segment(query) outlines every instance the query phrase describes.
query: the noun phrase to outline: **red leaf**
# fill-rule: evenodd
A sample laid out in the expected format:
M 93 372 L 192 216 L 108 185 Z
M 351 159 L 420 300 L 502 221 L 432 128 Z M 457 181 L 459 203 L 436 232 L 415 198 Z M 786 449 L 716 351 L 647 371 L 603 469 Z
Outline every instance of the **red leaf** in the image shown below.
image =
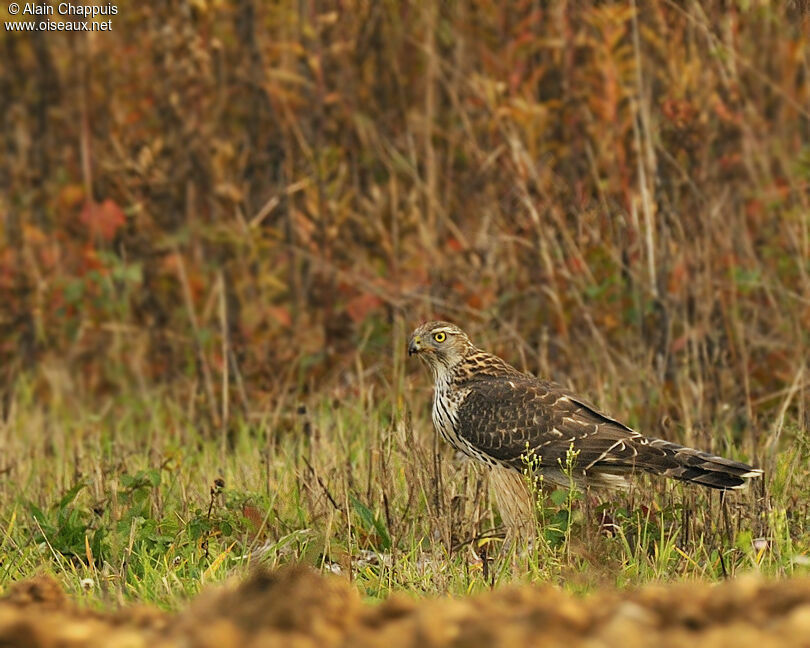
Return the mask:
M 371 294 L 363 294 L 351 299 L 346 306 L 346 311 L 353 322 L 359 322 L 364 320 L 370 311 L 376 309 L 382 304 L 382 300 L 376 296 Z
M 88 229 L 92 236 L 97 236 L 106 241 L 112 240 L 119 228 L 125 224 L 126 219 L 122 209 L 113 200 L 107 199 L 103 203 L 89 202 L 86 203 L 80 215 L 80 220 Z
M 95 270 L 102 272 L 105 270 L 105 266 L 99 258 L 97 250 L 92 246 L 94 245 L 87 243 L 82 249 L 80 268 L 82 274 Z
M 452 250 L 456 252 L 462 251 L 464 248 L 461 242 L 456 238 L 451 236 L 447 240 L 447 246 Z
M 679 353 L 685 349 L 688 341 L 687 335 L 684 334 L 672 341 L 670 351 L 671 353 L 675 354 Z

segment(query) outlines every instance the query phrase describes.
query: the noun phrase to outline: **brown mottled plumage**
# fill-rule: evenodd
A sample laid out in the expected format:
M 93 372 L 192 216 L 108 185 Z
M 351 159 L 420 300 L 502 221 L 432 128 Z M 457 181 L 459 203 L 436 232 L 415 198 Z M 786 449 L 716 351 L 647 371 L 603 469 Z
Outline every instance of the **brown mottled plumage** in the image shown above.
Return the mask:
M 747 478 L 759 477 L 763 472 L 748 465 L 660 439 L 646 437 L 599 411 L 562 387 L 519 371 L 500 358 L 475 347 L 461 328 L 446 322 L 426 322 L 413 332 L 408 345 L 409 355 L 417 354 L 431 369 L 435 383 L 433 422 L 442 437 L 461 452 L 491 466 L 503 466 L 523 471 L 526 467 L 525 455 L 530 452 L 544 480 L 567 485 L 568 479 L 562 471 L 570 447 L 577 452 L 574 476 L 579 486 L 627 487 L 627 474 L 638 470 L 717 489 L 735 489 L 743 486 Z

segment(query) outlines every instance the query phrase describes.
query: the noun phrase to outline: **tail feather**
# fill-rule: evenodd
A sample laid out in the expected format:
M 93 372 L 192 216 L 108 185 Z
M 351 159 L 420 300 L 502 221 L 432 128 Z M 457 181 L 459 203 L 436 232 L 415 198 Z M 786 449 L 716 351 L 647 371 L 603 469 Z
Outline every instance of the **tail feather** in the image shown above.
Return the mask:
M 678 480 L 694 483 L 716 489 L 739 489 L 745 486 L 748 479 L 762 477 L 763 471 L 747 464 L 662 440 L 650 440 L 649 446 L 662 451 L 663 456 L 659 455 L 654 465 L 642 466 L 645 470 Z

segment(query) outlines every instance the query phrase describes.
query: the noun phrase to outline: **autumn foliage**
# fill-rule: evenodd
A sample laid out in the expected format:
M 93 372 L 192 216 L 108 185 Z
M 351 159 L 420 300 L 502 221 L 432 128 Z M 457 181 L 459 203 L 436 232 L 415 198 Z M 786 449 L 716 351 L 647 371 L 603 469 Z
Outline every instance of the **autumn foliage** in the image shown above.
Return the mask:
M 810 291 L 808 20 L 799 3 L 739 2 L 412 2 L 191 0 L 124 4 L 109 34 L 3 34 L 0 111 L 4 121 L 0 173 L 0 380 L 6 398 L 24 376 L 47 396 L 61 386 L 74 397 L 101 397 L 132 385 L 159 385 L 199 395 L 199 416 L 216 425 L 223 414 L 223 383 L 233 413 L 266 404 L 281 393 L 330 390 L 360 358 L 386 385 L 409 328 L 431 315 L 462 322 L 476 340 L 529 369 L 629 403 L 644 423 L 657 424 L 670 416 L 692 430 L 723 416 L 738 421 L 741 434 L 783 411 L 805 418 Z

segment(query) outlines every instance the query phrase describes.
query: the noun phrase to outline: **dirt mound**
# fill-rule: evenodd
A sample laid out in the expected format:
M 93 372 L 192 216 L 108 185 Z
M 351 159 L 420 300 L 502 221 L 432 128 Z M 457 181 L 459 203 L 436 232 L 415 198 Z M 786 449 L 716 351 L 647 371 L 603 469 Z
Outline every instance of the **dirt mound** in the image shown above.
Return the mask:
M 165 648 L 179 646 L 226 647 L 290 646 L 304 648 L 319 646 L 379 646 L 432 648 L 448 646 L 539 645 L 592 648 L 619 646 L 626 648 L 653 645 L 667 647 L 725 646 L 761 648 L 810 645 L 810 580 L 767 582 L 747 578 L 718 585 L 694 584 L 649 587 L 635 592 L 606 591 L 580 599 L 548 586 L 509 588 L 472 598 L 417 601 L 396 595 L 377 607 L 363 604 L 354 588 L 342 579 L 321 576 L 300 566 L 272 573 L 258 572 L 238 585 L 216 589 L 203 594 L 181 613 L 171 615 L 138 606 L 107 615 L 80 609 L 70 602 L 55 582 L 43 577 L 15 585 L 0 602 L 0 645 L 51 648 L 107 646 Z

